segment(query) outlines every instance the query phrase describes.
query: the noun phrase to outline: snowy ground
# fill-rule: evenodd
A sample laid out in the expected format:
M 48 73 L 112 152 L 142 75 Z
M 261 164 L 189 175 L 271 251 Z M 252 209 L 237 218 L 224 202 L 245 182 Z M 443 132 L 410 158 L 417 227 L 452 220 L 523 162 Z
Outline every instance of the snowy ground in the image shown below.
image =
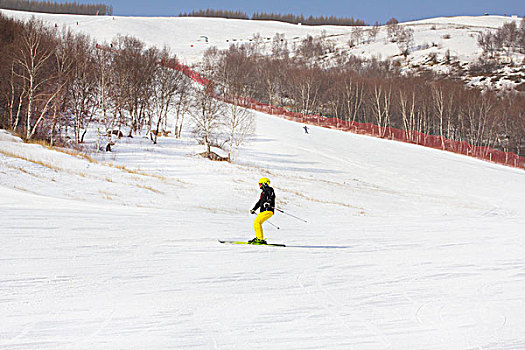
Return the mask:
M 157 147 L 145 138 L 123 139 L 111 155 L 99 155 L 97 163 L 30 144 L 22 144 L 0 130 L 0 349 L 156 349 L 160 348 L 275 349 L 525 349 L 525 257 L 523 228 L 525 224 L 525 172 L 450 153 L 316 127 L 307 136 L 298 124 L 258 113 L 256 133 L 232 164 L 211 162 L 193 155 L 203 150 L 190 139 L 161 138 Z M 268 175 L 276 191 L 279 208 L 308 220 L 306 224 L 279 213 L 270 220 L 279 230 L 265 223 L 265 237 L 270 241 L 288 244 L 286 248 L 220 245 L 216 239 L 248 239 L 253 237 L 251 209 L 258 196 L 257 180 Z
M 315 127 L 306 135 L 299 124 L 258 113 L 256 134 L 231 164 L 210 162 L 193 155 L 203 150 L 190 139 L 161 138 L 158 146 L 143 138 L 123 139 L 114 148 L 116 153 L 96 156 L 94 161 L 20 142 L 0 130 L 0 349 L 186 348 L 251 349 L 525 349 L 525 238 L 523 234 L 525 223 L 525 172 L 450 153 Z M 257 32 L 267 39 L 278 33 L 295 42 L 324 30 L 339 45 L 346 45 L 352 28 L 296 26 L 282 23 L 215 19 L 96 17 L 33 14 L 1 10 L 4 14 L 26 19 L 33 15 L 92 35 L 98 41 L 110 40 L 117 34 L 135 35 L 149 45 L 168 46 L 188 63 L 198 62 L 210 44 L 225 49 L 231 42 L 246 42 Z M 467 60 L 479 55 L 474 36 L 481 30 L 500 27 L 509 17 L 488 16 L 432 19 L 405 24 L 415 28 L 416 45 L 437 41 L 440 50 L 459 48 L 458 55 Z M 265 224 L 265 235 L 269 241 L 288 244 L 286 248 L 220 245 L 216 239 L 251 239 L 253 218 L 248 212 L 258 197 L 257 179 L 268 175 L 277 193 L 279 208 L 308 220 L 307 224 L 278 213 L 270 221 L 281 229 Z M 375 43 L 354 48 L 364 55 L 395 56 L 396 45 L 385 42 L 381 32 Z M 422 49 L 412 55 L 415 60 L 429 53 Z
M 367 41 L 370 27 L 363 27 L 363 42 L 349 51 L 348 42 L 355 27 L 345 26 L 313 26 L 297 25 L 273 21 L 259 21 L 213 18 L 183 17 L 133 17 L 111 16 L 86 16 L 46 14 L 1 10 L 2 14 L 24 20 L 34 17 L 42 19 L 52 26 L 56 24 L 61 28 L 69 28 L 74 31 L 88 34 L 98 42 L 109 42 L 119 34 L 138 37 L 148 45 L 154 45 L 160 48 L 167 46 L 185 63 L 192 64 L 201 61 L 203 53 L 212 45 L 224 50 L 234 43 L 248 43 L 255 35 L 260 34 L 267 51 L 271 52 L 272 40 L 276 33 L 284 35 L 290 50 L 308 36 L 318 36 L 323 34 L 332 41 L 336 47 L 355 55 L 369 58 L 376 57 L 382 59 L 399 57 L 400 49 L 388 40 L 386 27 L 382 26 L 375 40 Z M 482 52 L 477 43 L 478 34 L 501 27 L 505 23 L 515 21 L 519 28 L 521 18 L 501 16 L 460 16 L 433 18 L 399 24 L 414 29 L 414 42 L 408 62 L 421 65 L 427 61 L 430 54 L 436 54 L 440 62 L 448 50 L 453 58 L 463 62 L 470 62 L 476 59 Z M 436 65 L 432 69 L 443 70 L 442 66 Z M 520 56 L 515 61 L 520 62 L 524 57 Z

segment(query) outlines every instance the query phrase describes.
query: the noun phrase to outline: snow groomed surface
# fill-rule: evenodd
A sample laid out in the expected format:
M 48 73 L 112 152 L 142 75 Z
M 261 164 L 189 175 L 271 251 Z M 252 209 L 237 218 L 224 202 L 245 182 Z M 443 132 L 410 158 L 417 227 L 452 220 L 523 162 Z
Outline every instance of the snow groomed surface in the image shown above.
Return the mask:
M 156 147 L 146 138 L 122 139 L 111 156 L 96 163 L 33 145 L 20 143 L 5 135 L 0 142 L 0 235 L 1 239 L 0 290 L 0 347 L 32 349 L 91 348 L 251 348 L 303 349 L 307 348 L 406 349 L 490 348 L 513 349 L 524 347 L 525 321 L 522 293 L 525 287 L 524 235 L 524 171 L 437 150 L 315 127 L 306 135 L 299 124 L 258 113 L 256 133 L 234 164 L 216 163 L 192 156 L 202 149 L 187 136 L 181 140 L 162 138 Z M 245 240 L 253 238 L 253 222 L 249 210 L 258 197 L 257 180 L 263 175 L 271 179 L 280 208 L 309 220 L 307 224 L 278 213 L 271 220 L 282 229 L 277 230 L 265 224 L 265 239 L 286 244 L 284 249 L 245 246 L 235 247 L 219 244 L 216 239 Z
M 215 348 L 228 349 L 516 349 L 525 348 L 525 261 L 523 228 L 525 224 L 525 172 L 438 150 L 311 126 L 307 136 L 299 124 L 257 112 L 257 131 L 231 164 L 211 162 L 193 155 L 203 151 L 187 134 L 180 140 L 162 137 L 155 147 L 147 138 L 121 139 L 111 155 L 100 155 L 91 160 L 24 143 L 0 130 L 0 349 L 129 349 Z M 241 31 L 235 20 L 224 27 L 222 20 L 158 19 L 36 15 L 93 35 L 96 40 L 110 40 L 116 33 L 136 35 L 149 44 L 168 45 L 189 63 L 201 56 L 207 44 L 188 45 L 201 34 L 196 26 L 217 33 L 216 42 L 224 46 Z M 217 238 L 244 241 L 253 238 L 253 217 L 248 213 L 260 193 L 256 182 L 262 175 L 271 179 L 279 207 L 308 220 L 307 224 L 278 213 L 271 219 L 281 230 L 265 224 L 265 239 L 286 244 L 284 249 L 244 246 L 232 248 L 217 242 Z M 415 35 L 440 35 L 469 23 L 483 29 L 511 19 L 491 18 L 466 18 L 427 20 L 420 24 L 437 27 Z M 283 32 L 290 37 L 325 30 L 273 23 L 262 36 Z M 476 54 L 473 38 L 462 42 L 448 41 L 467 48 L 464 59 Z M 327 28 L 328 32 L 346 40 L 340 28 Z M 370 49 L 388 54 L 389 46 L 379 45 Z M 250 22 L 253 33 L 268 23 Z M 252 32 L 246 31 L 242 39 L 247 41 Z M 19 18 L 33 15 L 16 13 Z

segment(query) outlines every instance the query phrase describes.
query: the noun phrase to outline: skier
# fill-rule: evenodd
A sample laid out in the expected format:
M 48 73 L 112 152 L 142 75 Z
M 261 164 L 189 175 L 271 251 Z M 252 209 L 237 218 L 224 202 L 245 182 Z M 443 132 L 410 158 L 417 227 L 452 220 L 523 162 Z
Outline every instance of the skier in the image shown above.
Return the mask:
M 305 134 L 309 134 L 308 129 L 308 128 L 306 125 L 303 127 L 305 131 Z
M 251 214 L 254 214 L 257 209 L 260 211 L 256 218 L 254 222 L 254 228 L 256 237 L 248 242 L 250 244 L 268 244 L 264 239 L 262 225 L 265 221 L 272 217 L 274 213 L 275 203 L 275 193 L 272 187 L 270 187 L 270 180 L 267 178 L 261 178 L 259 181 L 259 188 L 262 190 L 259 201 L 255 205 L 250 211 Z

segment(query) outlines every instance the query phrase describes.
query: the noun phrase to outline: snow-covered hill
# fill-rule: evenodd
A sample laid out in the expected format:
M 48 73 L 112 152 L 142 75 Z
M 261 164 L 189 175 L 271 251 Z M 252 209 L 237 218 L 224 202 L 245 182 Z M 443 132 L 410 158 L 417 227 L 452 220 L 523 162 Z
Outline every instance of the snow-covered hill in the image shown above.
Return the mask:
M 276 34 L 283 34 L 290 50 L 309 35 L 313 37 L 323 35 L 333 42 L 334 49 L 338 52 L 368 58 L 372 57 L 397 60 L 404 69 L 414 70 L 427 69 L 446 74 L 468 68 L 470 64 L 478 59 L 482 51 L 477 42 L 478 34 L 495 30 L 505 23 L 515 22 L 519 26 L 521 19 L 517 17 L 495 16 L 466 16 L 434 18 L 404 23 L 399 25 L 414 30 L 414 40 L 410 54 L 406 59 L 401 56 L 399 47 L 388 39 L 386 26 L 382 26 L 375 39 L 368 40 L 368 33 L 372 27 L 362 27 L 363 33 L 361 42 L 350 50 L 348 43 L 355 27 L 341 26 L 312 26 L 296 25 L 272 21 L 259 21 L 213 18 L 173 17 L 156 17 L 86 16 L 42 14 L 2 10 L 2 14 L 25 20 L 34 16 L 60 28 L 67 27 L 90 35 L 99 42 L 109 42 L 119 34 L 138 37 L 147 44 L 159 47 L 167 46 L 184 62 L 191 65 L 200 61 L 205 50 L 212 46 L 224 49 L 235 43 L 248 43 L 258 34 L 265 45 L 265 51 L 271 52 L 272 40 Z M 494 73 L 499 79 L 464 78 L 469 82 L 479 85 L 488 84 L 498 87 L 515 86 L 525 82 L 525 72 L 523 68 L 506 68 Z M 515 62 L 522 62 L 524 58 L 522 54 L 516 54 L 511 57 Z M 330 60 L 330 54 L 325 59 Z
M 160 137 L 158 146 L 143 138 L 123 139 L 114 147 L 115 153 L 82 157 L 23 142 L 0 129 L 0 349 L 171 349 L 175 348 L 264 349 L 516 349 L 525 348 L 525 307 L 522 294 L 525 287 L 525 205 L 525 172 L 447 152 L 311 126 L 306 135 L 299 124 L 257 112 L 257 131 L 232 163 L 212 162 L 194 155 L 203 150 L 187 134 L 181 139 Z M 234 40 L 248 40 L 255 32 L 270 39 L 277 31 L 296 41 L 324 30 L 342 45 L 348 38 L 350 28 L 296 26 L 273 22 L 252 22 L 218 19 L 90 17 L 37 14 L 48 21 L 88 33 L 98 40 L 109 40 L 118 33 L 134 35 L 152 45 L 168 45 L 189 63 L 197 62 L 209 44 L 225 48 Z M 217 243 L 217 238 L 246 240 L 253 237 L 253 218 L 248 212 L 258 198 L 258 178 L 268 176 L 277 193 L 277 205 L 283 210 L 307 220 L 308 224 L 278 213 L 265 226 L 266 239 L 287 244 L 286 248 L 255 246 L 227 246 Z M 416 22 L 418 27 L 437 26 L 421 36 L 439 32 L 442 25 L 495 28 L 511 18 L 491 17 L 435 19 Z M 1 11 L 19 18 L 29 18 L 32 14 Z M 381 41 L 380 52 L 390 46 Z
M 49 349 L 76 348 L 177 348 L 304 349 L 308 348 L 375 349 L 459 349 L 482 348 L 514 349 L 525 347 L 525 308 L 521 299 L 525 286 L 524 223 L 525 172 L 450 153 L 312 126 L 306 135 L 299 124 L 258 113 L 256 133 L 233 164 L 211 162 L 193 155 L 202 149 L 190 139 L 162 138 L 156 147 L 148 139 L 126 139 L 117 145 L 115 154 L 88 160 L 20 141 L 2 132 L 0 139 L 0 305 L 0 348 Z M 216 239 L 248 239 L 253 236 L 252 219 L 248 212 L 258 197 L 257 180 L 268 175 L 277 193 L 280 209 L 308 220 L 306 224 L 282 214 L 276 214 L 265 227 L 267 240 L 288 244 L 286 248 L 220 245 Z

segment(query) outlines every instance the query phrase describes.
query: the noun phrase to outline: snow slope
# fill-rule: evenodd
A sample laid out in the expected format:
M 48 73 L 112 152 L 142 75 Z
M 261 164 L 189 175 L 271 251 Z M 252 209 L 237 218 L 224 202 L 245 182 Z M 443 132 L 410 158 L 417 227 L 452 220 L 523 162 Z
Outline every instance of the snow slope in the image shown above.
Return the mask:
M 382 27 L 375 40 L 361 44 L 350 50 L 347 44 L 355 27 L 341 26 L 312 26 L 296 25 L 273 21 L 259 21 L 211 18 L 181 17 L 141 17 L 64 15 L 46 14 L 1 10 L 4 15 L 24 20 L 34 17 L 42 19 L 52 25 L 57 24 L 60 28 L 65 27 L 88 34 L 99 42 L 109 42 L 118 34 L 138 37 L 148 45 L 154 45 L 160 48 L 166 45 L 187 64 L 192 64 L 200 61 L 205 50 L 212 46 L 216 46 L 220 49 L 228 48 L 232 43 L 245 43 L 250 41 L 256 34 L 260 34 L 266 44 L 266 50 L 271 50 L 271 42 L 276 33 L 284 34 L 284 38 L 288 41 L 290 49 L 308 36 L 318 36 L 324 33 L 338 48 L 359 56 L 368 57 L 392 58 L 399 55 L 400 51 L 396 44 L 387 40 L 386 28 Z M 452 55 L 462 62 L 469 62 L 477 58 L 482 51 L 477 44 L 477 35 L 482 32 L 499 28 L 505 23 L 514 21 L 519 25 L 520 18 L 500 16 L 459 16 L 427 19 L 400 24 L 414 29 L 414 51 L 409 59 L 413 63 L 421 64 L 430 53 L 436 53 L 443 57 L 448 49 Z M 363 39 L 367 38 L 366 32 L 371 27 L 362 27 L 365 32 Z
M 257 113 L 257 129 L 249 144 L 239 152 L 234 163 L 211 162 L 193 155 L 203 149 L 186 136 L 181 139 L 161 138 L 157 146 L 142 138 L 124 139 L 115 146 L 116 152 L 91 161 L 34 145 L 21 143 L 2 131 L 0 138 L 0 349 L 186 348 L 251 349 L 517 349 L 525 347 L 525 258 L 523 229 L 525 222 L 525 172 L 442 151 L 311 126 L 308 136 L 299 124 Z M 248 212 L 258 198 L 257 179 L 268 175 L 276 191 L 279 208 L 309 221 L 305 224 L 281 213 L 269 220 L 280 229 L 264 224 L 267 240 L 288 244 L 286 248 L 220 245 L 216 239 L 251 239 L 253 218 Z
M 154 45 L 160 48 L 167 46 L 184 61 L 190 64 L 200 61 L 205 50 L 212 46 L 216 46 L 221 49 L 228 48 L 232 42 L 248 42 L 257 32 L 268 41 L 277 33 L 286 33 L 286 39 L 291 41 L 295 38 L 304 38 L 308 35 L 320 35 L 323 30 L 330 34 L 336 34 L 347 32 L 349 28 L 344 28 L 332 26 L 314 27 L 310 26 L 301 26 L 272 21 L 251 21 L 231 19 L 213 18 L 171 17 L 133 17 L 111 16 L 86 16 L 46 14 L 1 10 L 4 15 L 27 21 L 32 17 L 40 18 L 52 25 L 56 24 L 62 27 L 66 27 L 89 35 L 99 42 L 109 42 L 119 34 L 138 37 L 148 45 Z M 204 37 L 209 38 L 207 43 Z
M 315 127 L 306 135 L 299 124 L 258 113 L 256 133 L 231 164 L 210 162 L 194 155 L 203 150 L 186 135 L 183 139 L 161 138 L 158 146 L 142 138 L 120 140 L 112 154 L 88 159 L 25 143 L 0 130 L 0 349 L 130 348 L 311 349 L 525 349 L 525 307 L 522 294 L 525 287 L 524 223 L 525 172 L 437 150 Z M 198 62 L 207 46 L 226 48 L 233 40 L 245 42 L 259 32 L 266 40 L 281 32 L 291 43 L 324 30 L 341 47 L 349 40 L 351 28 L 296 26 L 282 23 L 193 18 L 92 17 L 34 14 L 1 10 L 3 14 L 25 19 L 35 16 L 91 35 L 98 41 L 110 40 L 117 34 L 135 35 L 150 45 L 167 45 L 188 63 Z M 414 26 L 418 44 L 438 39 L 443 50 L 454 42 L 467 60 L 478 54 L 471 42 L 476 31 L 500 27 L 509 17 L 488 16 L 431 19 L 404 24 Z M 265 224 L 265 235 L 270 241 L 288 244 L 286 248 L 219 245 L 216 239 L 251 239 L 253 217 L 248 212 L 258 197 L 257 179 L 268 175 L 277 193 L 279 208 L 308 220 L 306 224 L 279 213 L 269 221 L 281 229 Z M 372 55 L 396 55 L 395 46 L 384 41 L 379 34 L 375 43 L 353 49 Z

